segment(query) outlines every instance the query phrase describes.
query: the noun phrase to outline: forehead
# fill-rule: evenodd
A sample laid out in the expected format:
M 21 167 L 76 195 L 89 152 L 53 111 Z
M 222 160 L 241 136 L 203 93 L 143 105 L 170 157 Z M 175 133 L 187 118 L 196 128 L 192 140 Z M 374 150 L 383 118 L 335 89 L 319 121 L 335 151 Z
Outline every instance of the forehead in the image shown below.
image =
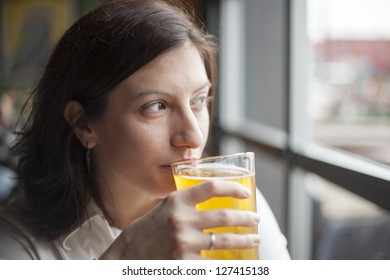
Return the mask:
M 140 90 L 149 86 L 161 86 L 186 87 L 197 86 L 209 82 L 204 63 L 197 48 L 189 43 L 180 47 L 171 50 L 162 54 L 137 71 L 122 82 L 126 86 L 136 90 Z

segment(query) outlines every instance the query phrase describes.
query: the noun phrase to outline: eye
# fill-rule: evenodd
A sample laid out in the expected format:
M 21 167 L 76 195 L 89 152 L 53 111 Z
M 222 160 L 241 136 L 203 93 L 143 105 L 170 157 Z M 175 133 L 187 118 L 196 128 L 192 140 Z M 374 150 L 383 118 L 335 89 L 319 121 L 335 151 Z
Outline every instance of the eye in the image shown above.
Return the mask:
M 206 95 L 202 95 L 195 98 L 191 101 L 191 108 L 194 110 L 200 110 L 204 108 L 208 103 L 211 98 Z
M 148 103 L 142 107 L 142 111 L 148 113 L 157 113 L 162 111 L 166 109 L 166 107 L 165 103 L 161 101 L 157 101 L 157 102 Z

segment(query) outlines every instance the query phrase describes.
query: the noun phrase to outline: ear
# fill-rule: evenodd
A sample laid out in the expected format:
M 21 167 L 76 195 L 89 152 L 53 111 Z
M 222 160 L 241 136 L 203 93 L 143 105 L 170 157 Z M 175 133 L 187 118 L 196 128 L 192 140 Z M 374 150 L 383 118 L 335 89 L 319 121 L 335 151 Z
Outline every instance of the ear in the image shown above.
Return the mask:
M 82 105 L 78 102 L 74 100 L 70 100 L 66 105 L 64 112 L 64 117 L 72 129 L 73 132 L 84 147 L 89 148 L 93 148 L 97 143 L 97 136 L 92 127 L 90 121 L 89 121 Z

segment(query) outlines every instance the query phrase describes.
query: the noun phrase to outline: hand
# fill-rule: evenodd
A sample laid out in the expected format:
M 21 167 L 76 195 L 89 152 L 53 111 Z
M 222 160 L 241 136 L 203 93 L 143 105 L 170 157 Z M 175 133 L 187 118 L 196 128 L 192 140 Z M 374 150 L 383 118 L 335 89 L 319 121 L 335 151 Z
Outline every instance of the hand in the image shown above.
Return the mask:
M 120 236 L 116 239 L 110 248 L 102 255 L 101 259 L 201 259 L 200 251 L 210 247 L 210 235 L 202 229 L 229 226 L 243 226 L 247 227 L 256 226 L 259 222 L 259 215 L 253 212 L 228 209 L 222 209 L 206 211 L 197 211 L 194 206 L 213 197 L 223 197 L 246 198 L 250 197 L 250 191 L 238 183 L 216 180 L 212 180 L 184 190 L 173 192 L 146 214 L 127 226 Z M 251 248 L 258 245 L 260 241 L 259 236 L 255 234 L 245 234 L 217 233 L 213 249 L 238 249 Z

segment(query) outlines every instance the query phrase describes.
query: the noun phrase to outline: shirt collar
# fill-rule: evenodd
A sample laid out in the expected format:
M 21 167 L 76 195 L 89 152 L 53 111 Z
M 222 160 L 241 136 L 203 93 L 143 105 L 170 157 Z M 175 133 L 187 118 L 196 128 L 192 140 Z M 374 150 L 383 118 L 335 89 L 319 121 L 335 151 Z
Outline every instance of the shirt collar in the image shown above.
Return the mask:
M 71 232 L 59 237 L 55 242 L 60 254 L 66 259 L 93 259 L 97 258 L 108 248 L 121 232 L 120 230 L 110 226 L 102 211 L 92 199 L 87 208 L 88 218 L 77 228 Z

